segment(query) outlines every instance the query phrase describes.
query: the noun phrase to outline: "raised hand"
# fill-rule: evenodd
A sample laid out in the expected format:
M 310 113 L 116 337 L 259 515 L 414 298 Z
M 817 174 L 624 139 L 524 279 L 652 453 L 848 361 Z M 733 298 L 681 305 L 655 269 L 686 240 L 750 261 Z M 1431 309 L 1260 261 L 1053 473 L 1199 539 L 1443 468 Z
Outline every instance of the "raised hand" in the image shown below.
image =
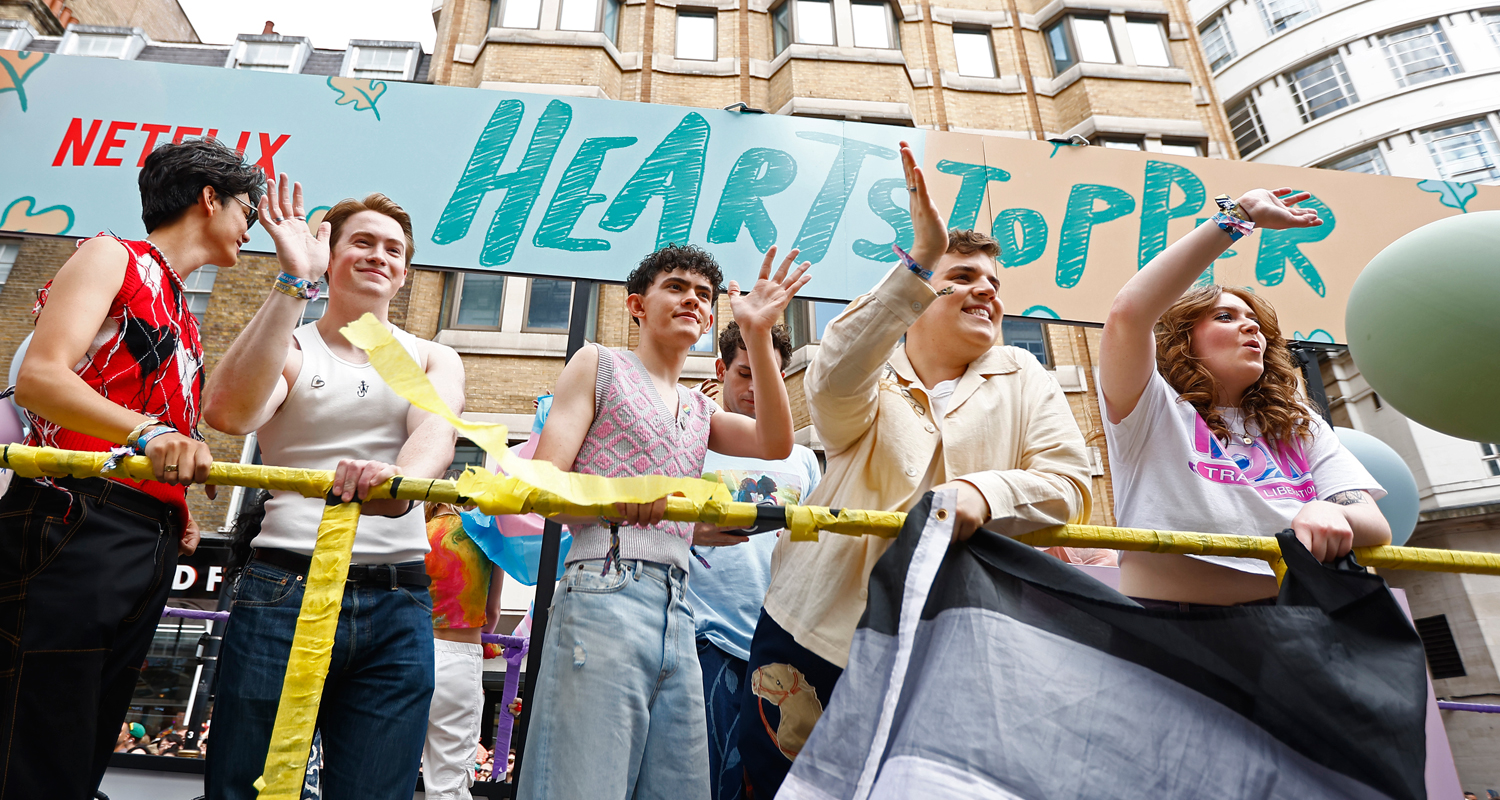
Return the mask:
M 259 203 L 259 218 L 274 241 L 282 269 L 293 276 L 312 281 L 320 279 L 327 270 L 330 257 L 330 223 L 322 222 L 315 235 L 307 225 L 302 186 L 298 183 L 292 183 L 286 173 L 281 173 L 279 180 L 268 180 L 266 192 Z
M 756 284 L 748 295 L 742 295 L 737 281 L 731 281 L 728 288 L 731 309 L 735 320 L 743 331 L 769 331 L 777 322 L 793 297 L 812 278 L 807 273 L 811 262 L 804 262 L 792 271 L 792 266 L 800 250 L 793 248 L 781 262 L 773 276 L 771 270 L 777 250 L 774 244 L 765 254 Z
M 1294 192 L 1289 188 L 1284 187 L 1275 190 L 1257 189 L 1247 192 L 1237 202 L 1258 228 L 1273 230 L 1320 226 L 1322 222 L 1316 210 L 1295 205 L 1312 197 L 1308 192 Z
M 909 212 L 914 231 L 913 244 L 910 253 L 914 260 L 927 269 L 933 269 L 948 247 L 948 234 L 945 220 L 929 192 L 922 169 L 917 166 L 913 151 L 907 142 L 900 142 L 901 160 L 910 197 Z

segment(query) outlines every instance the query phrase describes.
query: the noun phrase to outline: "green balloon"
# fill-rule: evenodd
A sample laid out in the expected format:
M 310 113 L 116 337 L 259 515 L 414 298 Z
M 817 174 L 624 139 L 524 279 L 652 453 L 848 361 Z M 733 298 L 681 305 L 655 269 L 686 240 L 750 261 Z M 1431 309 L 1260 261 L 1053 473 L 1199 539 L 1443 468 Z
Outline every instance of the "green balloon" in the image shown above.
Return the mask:
M 1457 215 L 1428 224 L 1398 239 L 1373 258 L 1352 286 L 1346 313 L 1348 344 L 1357 367 L 1381 398 L 1418 423 L 1453 436 L 1484 442 L 1500 442 L 1500 325 L 1500 210 Z

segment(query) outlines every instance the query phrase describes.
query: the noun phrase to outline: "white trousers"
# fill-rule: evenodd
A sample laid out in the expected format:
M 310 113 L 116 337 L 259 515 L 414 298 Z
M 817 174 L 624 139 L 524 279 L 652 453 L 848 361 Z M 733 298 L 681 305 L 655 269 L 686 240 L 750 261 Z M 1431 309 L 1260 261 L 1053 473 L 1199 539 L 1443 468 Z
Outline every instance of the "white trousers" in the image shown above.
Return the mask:
M 483 699 L 482 677 L 483 645 L 451 641 L 435 638 L 435 679 L 423 756 L 423 783 L 427 800 L 472 800 L 469 788 L 474 781 Z

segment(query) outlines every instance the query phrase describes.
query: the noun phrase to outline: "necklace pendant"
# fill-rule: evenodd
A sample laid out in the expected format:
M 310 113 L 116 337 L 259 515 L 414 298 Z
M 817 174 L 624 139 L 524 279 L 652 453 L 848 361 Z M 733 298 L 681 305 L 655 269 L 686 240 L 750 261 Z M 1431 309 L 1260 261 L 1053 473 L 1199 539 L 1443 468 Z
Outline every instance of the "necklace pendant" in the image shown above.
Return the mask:
M 1243 435 L 1243 440 L 1244 444 L 1249 445 L 1253 444 L 1253 438 L 1247 435 Z

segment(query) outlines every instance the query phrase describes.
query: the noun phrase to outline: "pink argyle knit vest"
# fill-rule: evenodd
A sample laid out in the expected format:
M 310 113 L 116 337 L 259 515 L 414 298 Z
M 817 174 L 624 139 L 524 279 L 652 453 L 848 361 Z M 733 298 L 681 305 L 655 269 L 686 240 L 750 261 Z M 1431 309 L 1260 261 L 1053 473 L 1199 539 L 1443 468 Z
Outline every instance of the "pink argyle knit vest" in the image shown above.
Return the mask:
M 574 471 L 608 477 L 621 477 L 653 474 L 674 477 L 700 477 L 708 444 L 711 417 L 718 407 L 702 393 L 678 385 L 670 407 L 660 398 L 652 381 L 635 354 L 594 345 L 600 355 L 596 382 L 594 421 L 575 458 Z M 672 565 L 687 571 L 693 525 L 666 521 L 650 528 L 620 527 L 620 559 L 635 559 Z M 610 546 L 610 530 L 603 526 L 590 526 L 572 531 L 574 540 L 566 562 L 605 558 Z

